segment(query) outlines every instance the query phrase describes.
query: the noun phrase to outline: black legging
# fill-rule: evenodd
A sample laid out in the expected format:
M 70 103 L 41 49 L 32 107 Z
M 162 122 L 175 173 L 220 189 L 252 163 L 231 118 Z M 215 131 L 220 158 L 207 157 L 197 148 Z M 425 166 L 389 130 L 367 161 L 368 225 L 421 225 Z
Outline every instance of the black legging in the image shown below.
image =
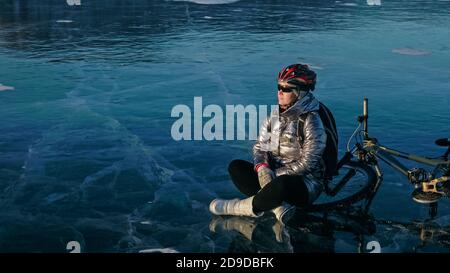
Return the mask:
M 308 204 L 308 190 L 305 184 L 302 176 L 294 175 L 282 175 L 274 179 L 262 189 L 261 188 L 258 180 L 258 176 L 254 169 L 254 165 L 248 161 L 240 160 L 233 160 L 229 165 L 228 170 L 233 182 L 240 192 L 248 196 L 256 195 L 253 200 L 253 210 L 256 213 L 273 209 L 279 206 L 284 202 L 297 206 L 303 206 Z

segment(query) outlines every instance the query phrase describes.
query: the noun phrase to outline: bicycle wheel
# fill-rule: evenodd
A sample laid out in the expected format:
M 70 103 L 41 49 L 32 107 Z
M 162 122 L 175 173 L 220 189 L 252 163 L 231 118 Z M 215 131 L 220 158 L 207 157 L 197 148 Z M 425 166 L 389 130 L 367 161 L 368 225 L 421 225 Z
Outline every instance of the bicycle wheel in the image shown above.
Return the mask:
M 333 177 L 333 180 L 329 182 L 329 188 L 333 189 L 347 177 L 348 180 L 337 193 L 333 196 L 324 192 L 322 192 L 318 199 L 306 209 L 311 210 L 317 210 L 341 208 L 357 202 L 368 196 L 376 184 L 377 178 L 376 174 L 372 168 L 359 162 L 349 161 L 342 166 L 339 170 L 339 175 Z

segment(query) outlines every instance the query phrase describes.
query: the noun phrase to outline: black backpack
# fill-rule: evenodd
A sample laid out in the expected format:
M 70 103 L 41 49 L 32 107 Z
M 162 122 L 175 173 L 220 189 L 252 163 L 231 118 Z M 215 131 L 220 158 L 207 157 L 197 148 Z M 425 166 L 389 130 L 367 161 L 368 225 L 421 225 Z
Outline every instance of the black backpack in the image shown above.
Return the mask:
M 336 125 L 335 120 L 331 112 L 324 104 L 320 102 L 320 106 L 318 112 L 325 129 L 327 136 L 326 148 L 323 153 L 322 158 L 325 164 L 325 169 L 324 178 L 328 180 L 332 179 L 333 176 L 337 175 L 338 151 L 338 138 L 337 129 Z M 303 130 L 303 124 L 299 124 L 298 128 L 299 128 L 298 132 L 302 139 L 304 139 Z M 303 123 L 300 120 L 299 123 Z

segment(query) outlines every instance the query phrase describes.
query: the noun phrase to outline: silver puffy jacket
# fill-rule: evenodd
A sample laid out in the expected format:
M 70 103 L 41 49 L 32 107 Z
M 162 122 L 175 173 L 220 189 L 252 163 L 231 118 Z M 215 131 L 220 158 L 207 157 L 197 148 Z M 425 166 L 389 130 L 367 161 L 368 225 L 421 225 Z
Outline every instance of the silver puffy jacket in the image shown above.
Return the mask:
M 267 163 L 275 172 L 276 176 L 285 175 L 303 175 L 307 187 L 309 191 L 309 202 L 312 203 L 319 196 L 323 189 L 322 179 L 324 170 L 324 164 L 322 157 L 326 144 L 326 133 L 318 112 L 319 108 L 319 103 L 310 92 L 308 93 L 280 115 L 278 109 L 272 112 L 270 116 L 262 125 L 258 139 L 253 148 L 254 164 Z M 298 134 L 299 121 L 303 121 L 303 132 L 304 140 Z

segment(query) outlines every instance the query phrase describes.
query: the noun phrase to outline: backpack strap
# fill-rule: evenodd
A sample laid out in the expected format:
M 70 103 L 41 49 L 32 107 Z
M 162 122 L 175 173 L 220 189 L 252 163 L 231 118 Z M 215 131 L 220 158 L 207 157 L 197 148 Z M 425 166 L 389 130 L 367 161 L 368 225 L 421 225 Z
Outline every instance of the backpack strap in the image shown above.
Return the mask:
M 307 116 L 309 112 L 308 112 L 299 116 L 298 120 L 297 121 L 297 135 L 301 140 L 302 144 L 303 142 L 305 137 L 304 134 L 304 126 Z
M 338 147 L 337 140 L 337 135 L 334 118 L 325 110 L 324 112 L 328 119 L 328 120 L 333 123 L 328 126 L 322 121 L 325 131 L 327 134 L 327 136 L 331 136 L 331 138 L 335 147 Z M 298 120 L 297 133 L 298 137 L 301 138 L 301 142 L 303 143 L 305 137 L 304 134 L 304 126 L 307 116 L 310 112 L 308 112 L 301 115 L 300 116 Z M 316 112 L 320 115 L 320 110 L 318 111 L 313 111 L 311 112 Z
M 324 112 L 327 118 L 327 120 L 331 122 L 330 126 L 333 134 L 332 133 L 333 137 L 338 135 L 336 129 L 336 125 L 334 117 L 330 114 L 331 112 L 323 103 L 319 102 L 321 107 L 325 110 L 322 112 Z M 337 143 L 336 139 L 335 142 Z

